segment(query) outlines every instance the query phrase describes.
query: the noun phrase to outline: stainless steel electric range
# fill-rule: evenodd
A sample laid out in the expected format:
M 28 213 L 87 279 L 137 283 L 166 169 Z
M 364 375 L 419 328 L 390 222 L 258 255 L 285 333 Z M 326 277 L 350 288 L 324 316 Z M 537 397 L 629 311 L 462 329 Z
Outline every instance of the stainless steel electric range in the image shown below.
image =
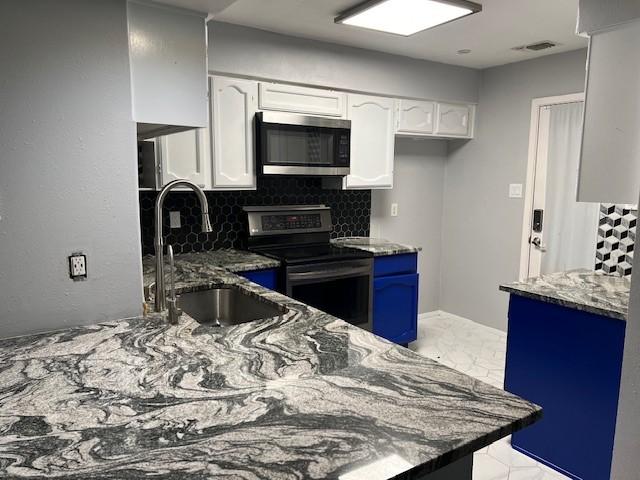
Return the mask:
M 330 208 L 323 205 L 245 207 L 248 224 L 248 244 L 249 250 L 280 261 L 282 265 L 280 279 L 281 290 L 291 297 L 333 315 L 361 328 L 371 331 L 372 311 L 373 259 L 370 253 L 354 249 L 333 246 L 329 241 L 332 225 Z

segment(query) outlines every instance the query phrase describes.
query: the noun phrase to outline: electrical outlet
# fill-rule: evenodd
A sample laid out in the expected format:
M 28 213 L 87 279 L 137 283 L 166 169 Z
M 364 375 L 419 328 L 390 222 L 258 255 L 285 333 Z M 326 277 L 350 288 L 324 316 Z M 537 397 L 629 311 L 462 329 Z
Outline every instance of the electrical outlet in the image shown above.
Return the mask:
M 87 278 L 86 255 L 79 253 L 74 253 L 69 257 L 69 270 L 70 278 L 74 280 L 83 280 Z
M 169 212 L 170 224 L 170 228 L 173 229 L 177 229 L 181 228 L 181 222 L 180 211 L 171 211 Z
M 398 215 L 398 204 L 396 203 L 392 203 L 391 206 L 391 216 L 393 217 L 397 217 Z

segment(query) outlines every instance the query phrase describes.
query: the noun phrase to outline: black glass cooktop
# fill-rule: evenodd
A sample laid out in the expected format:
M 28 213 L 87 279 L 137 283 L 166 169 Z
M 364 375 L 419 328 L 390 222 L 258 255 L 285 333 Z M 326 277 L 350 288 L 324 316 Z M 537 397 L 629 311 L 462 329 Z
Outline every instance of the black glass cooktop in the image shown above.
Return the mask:
M 278 260 L 287 265 L 347 260 L 352 259 L 370 258 L 372 254 L 364 251 L 345 247 L 336 247 L 330 244 L 322 244 L 318 245 L 303 245 L 295 246 L 291 245 L 278 247 L 270 247 L 254 249 L 255 252 Z

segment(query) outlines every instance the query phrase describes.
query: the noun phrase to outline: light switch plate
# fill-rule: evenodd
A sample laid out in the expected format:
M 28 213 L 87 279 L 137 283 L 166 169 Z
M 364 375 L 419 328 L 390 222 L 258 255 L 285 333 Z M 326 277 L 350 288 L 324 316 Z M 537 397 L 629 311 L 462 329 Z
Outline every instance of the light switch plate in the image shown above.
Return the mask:
M 397 217 L 398 215 L 398 204 L 396 203 L 392 203 L 391 206 L 391 216 L 393 217 Z
M 509 198 L 522 198 L 523 196 L 523 185 L 521 184 L 510 184 L 509 187 Z
M 178 211 L 171 211 L 169 212 L 170 224 L 170 228 L 173 229 L 177 229 L 181 228 L 181 221 L 180 212 Z

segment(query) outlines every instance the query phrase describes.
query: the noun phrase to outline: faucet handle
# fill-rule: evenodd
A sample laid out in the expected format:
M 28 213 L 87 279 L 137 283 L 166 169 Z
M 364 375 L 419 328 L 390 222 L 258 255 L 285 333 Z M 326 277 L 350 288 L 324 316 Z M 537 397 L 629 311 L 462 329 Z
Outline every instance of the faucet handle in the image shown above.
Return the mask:
M 183 312 L 178 306 L 178 300 L 175 296 L 167 300 L 168 306 L 168 319 L 170 324 L 174 325 L 178 324 L 180 318 Z
M 144 286 L 144 296 L 146 301 L 149 302 L 152 300 L 152 291 L 155 296 L 155 290 L 156 284 L 157 283 L 153 282 L 148 285 Z

